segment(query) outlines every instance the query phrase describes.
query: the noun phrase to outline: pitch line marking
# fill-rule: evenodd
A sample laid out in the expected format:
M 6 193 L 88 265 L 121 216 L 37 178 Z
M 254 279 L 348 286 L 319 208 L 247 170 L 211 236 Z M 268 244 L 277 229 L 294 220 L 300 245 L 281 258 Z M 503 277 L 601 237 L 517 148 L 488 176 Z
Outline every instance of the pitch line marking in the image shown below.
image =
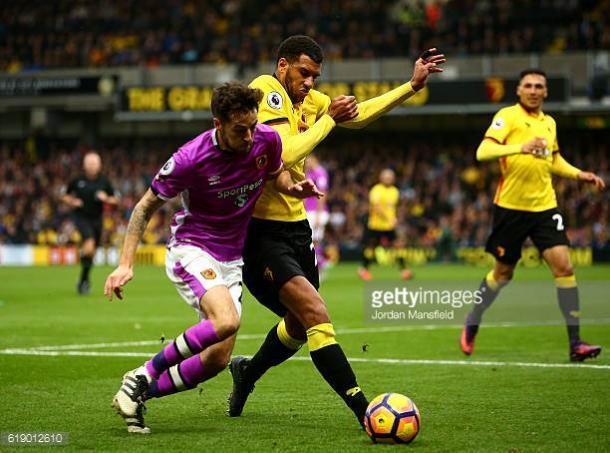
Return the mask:
M 517 362 L 487 361 L 450 360 L 408 359 L 373 358 L 349 358 L 349 362 L 371 364 L 416 365 L 432 365 L 502 367 L 541 368 L 552 368 L 593 369 L 610 370 L 610 365 L 555 363 Z M 6 349 L 0 350 L 0 354 L 11 355 L 52 356 L 102 357 L 149 357 L 155 353 L 143 352 L 117 352 L 107 351 L 103 352 L 95 351 L 68 351 L 24 349 Z M 289 360 L 302 361 L 310 361 L 310 357 L 294 357 Z
M 158 340 L 146 340 L 142 341 L 108 342 L 81 344 L 49 345 L 31 347 L 25 349 L 30 350 L 51 351 L 74 350 L 105 348 L 121 347 L 126 346 L 155 346 L 165 344 Z M 366 333 L 380 333 L 425 330 L 460 329 L 464 326 L 461 324 L 449 324 L 445 325 L 431 324 L 426 325 L 402 326 L 386 326 L 344 329 L 337 329 L 337 335 L 348 335 Z M 562 326 L 565 322 L 553 321 L 547 322 L 519 323 L 510 322 L 492 323 L 485 324 L 485 328 L 507 328 L 522 327 L 545 326 Z M 266 334 L 238 334 L 238 340 L 258 340 L 263 339 L 268 335 Z M 606 324 L 610 322 L 610 318 L 602 318 L 604 319 L 589 320 L 583 319 L 582 322 L 589 324 Z M 167 343 L 173 339 L 166 339 Z

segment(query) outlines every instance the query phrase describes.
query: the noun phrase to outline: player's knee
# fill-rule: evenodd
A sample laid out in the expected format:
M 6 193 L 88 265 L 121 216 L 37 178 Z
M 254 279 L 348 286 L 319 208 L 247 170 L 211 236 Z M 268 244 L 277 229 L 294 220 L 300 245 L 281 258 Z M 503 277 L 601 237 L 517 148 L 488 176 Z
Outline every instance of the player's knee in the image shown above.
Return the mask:
M 574 275 L 574 269 L 571 263 L 569 262 L 565 262 L 567 263 L 561 263 L 560 265 L 555 267 L 554 272 L 554 277 L 558 278 L 559 277 L 568 277 Z
M 317 297 L 304 306 L 300 316 L 301 320 L 301 323 L 304 328 L 309 328 L 316 325 L 330 322 L 330 320 L 326 305 L 325 304 L 321 297 Z
M 513 278 L 514 274 L 514 268 L 506 266 L 502 266 L 502 267 L 494 269 L 493 273 L 493 277 L 499 285 L 505 285 L 510 282 Z
M 227 338 L 237 333 L 239 329 L 240 325 L 239 317 L 235 314 L 225 314 L 224 316 L 216 317 L 211 317 L 210 321 L 211 320 L 215 328 L 218 337 L 222 340 Z
M 83 246 L 83 254 L 87 256 L 93 256 L 93 255 L 95 251 L 95 243 L 93 239 L 88 239 L 84 241 Z

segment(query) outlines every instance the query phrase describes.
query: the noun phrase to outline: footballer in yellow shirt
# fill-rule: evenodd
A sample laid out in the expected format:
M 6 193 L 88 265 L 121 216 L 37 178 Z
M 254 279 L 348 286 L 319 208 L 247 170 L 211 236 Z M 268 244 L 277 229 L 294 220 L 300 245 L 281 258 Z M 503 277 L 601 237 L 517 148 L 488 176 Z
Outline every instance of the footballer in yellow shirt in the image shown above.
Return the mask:
M 336 339 L 334 330 L 325 304 L 318 292 L 319 278 L 311 232 L 302 201 L 279 193 L 268 184 L 257 203 L 248 231 L 244 251 L 244 283 L 257 300 L 282 318 L 270 331 L 259 350 L 252 359 L 239 357 L 232 360 L 230 366 L 233 377 L 233 390 L 229 398 L 228 415 L 239 416 L 255 383 L 269 368 L 289 359 L 303 344 L 307 344 L 313 363 L 322 376 L 352 411 L 361 425 L 368 402 L 357 383 L 352 369 Z M 323 51 L 311 37 L 298 35 L 289 37 L 280 44 L 274 74 L 257 77 L 249 86 L 263 90 L 263 98 L 259 106 L 258 120 L 276 129 L 281 136 L 283 149 L 282 156 L 285 166 L 295 181 L 304 179 L 304 160 L 336 125 L 351 128 L 361 128 L 403 102 L 424 86 L 430 74 L 443 71 L 439 66 L 445 62 L 445 57 L 434 49 L 427 50 L 415 63 L 412 76 L 408 82 L 378 97 L 358 103 L 353 96 L 340 96 L 331 100 L 328 96 L 314 89 L 315 81 L 321 75 Z
M 367 281 L 372 279 L 369 267 L 375 256 L 375 249 L 379 246 L 386 248 L 392 247 L 396 240 L 397 208 L 400 197 L 400 192 L 394 184 L 396 175 L 392 169 L 386 168 L 379 174 L 379 183 L 372 187 L 369 193 L 369 215 L 367 229 L 363 237 L 362 250 L 362 266 L 358 272 L 361 279 Z M 409 279 L 412 275 L 406 266 L 403 256 L 397 255 L 396 260 L 401 270 L 402 279 Z
M 600 190 L 605 187 L 604 181 L 593 173 L 583 171 L 571 165 L 561 156 L 557 138 L 556 124 L 553 118 L 542 111 L 543 102 L 548 95 L 546 73 L 537 69 L 528 69 L 521 73 L 517 89 L 518 103 L 500 110 L 494 117 L 477 151 L 477 159 L 481 161 L 499 159 L 501 175 L 494 198 L 493 226 L 485 249 L 495 257 L 495 266 L 483 280 L 479 289 L 482 300 L 468 316 L 461 337 L 461 350 L 468 355 L 472 354 L 476 335 L 484 312 L 492 303 L 501 289 L 512 279 L 516 264 L 521 256 L 521 247 L 529 236 L 548 265 L 555 280 L 559 305 L 567 325 L 570 359 L 575 362 L 598 356 L 602 347 L 587 344 L 580 339 L 579 322 L 579 298 L 576 280 L 569 253 L 569 241 L 565 231 L 564 219 L 558 209 L 552 182 L 553 174 L 593 184 Z

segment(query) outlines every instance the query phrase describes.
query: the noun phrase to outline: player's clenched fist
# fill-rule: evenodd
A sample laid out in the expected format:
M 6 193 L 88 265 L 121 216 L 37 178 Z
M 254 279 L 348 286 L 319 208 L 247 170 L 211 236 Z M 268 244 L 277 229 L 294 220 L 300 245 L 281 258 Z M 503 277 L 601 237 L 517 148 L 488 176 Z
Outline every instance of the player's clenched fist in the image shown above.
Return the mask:
M 340 95 L 332 100 L 327 112 L 335 121 L 337 123 L 348 121 L 355 118 L 358 114 L 358 109 L 356 99 L 354 96 L 350 96 Z
M 133 278 L 133 271 L 131 268 L 124 266 L 119 266 L 108 276 L 105 285 L 104 289 L 104 293 L 111 301 L 114 293 L 119 299 L 123 299 L 122 287 Z
M 522 145 L 521 150 L 522 154 L 531 154 L 537 157 L 546 157 L 547 151 L 547 141 L 543 138 L 537 137 L 533 139 Z

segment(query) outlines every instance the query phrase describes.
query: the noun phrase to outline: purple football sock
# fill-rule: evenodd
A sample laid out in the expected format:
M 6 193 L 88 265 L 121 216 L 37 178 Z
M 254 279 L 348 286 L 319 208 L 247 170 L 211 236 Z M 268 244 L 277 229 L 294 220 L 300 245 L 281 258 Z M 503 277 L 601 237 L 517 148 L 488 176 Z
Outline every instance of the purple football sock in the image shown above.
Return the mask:
M 152 382 L 146 394 L 146 399 L 154 398 L 158 398 L 193 388 L 195 388 L 198 384 L 204 380 L 204 369 L 199 353 L 166 370 L 162 373 L 158 380 Z
M 181 334 L 161 351 L 145 364 L 147 371 L 154 380 L 160 379 L 161 374 L 166 370 L 182 361 L 199 353 L 209 346 L 216 343 L 220 340 L 211 321 L 205 320 L 191 327 Z

